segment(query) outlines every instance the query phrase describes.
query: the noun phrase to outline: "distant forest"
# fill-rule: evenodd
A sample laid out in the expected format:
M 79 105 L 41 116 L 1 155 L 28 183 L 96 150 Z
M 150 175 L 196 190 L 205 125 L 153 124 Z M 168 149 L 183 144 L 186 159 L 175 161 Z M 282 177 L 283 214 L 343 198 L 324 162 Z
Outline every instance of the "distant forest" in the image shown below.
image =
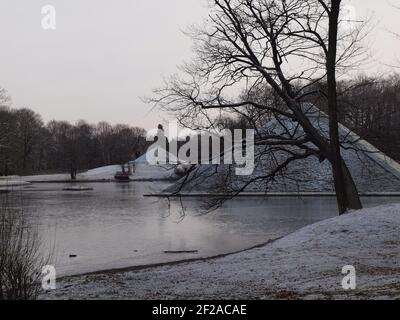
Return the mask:
M 400 74 L 394 74 L 386 77 L 372 77 L 360 76 L 354 79 L 348 80 L 342 80 L 337 83 L 339 108 L 338 111 L 339 122 L 357 134 L 363 139 L 369 142 L 390 157 L 397 161 L 400 161 Z M 225 118 L 223 122 L 224 127 L 231 128 L 243 128 L 244 125 L 250 128 L 257 127 L 253 124 L 258 121 L 266 112 L 256 113 L 251 109 L 243 113 L 234 121 Z M 263 92 L 259 92 L 257 97 L 251 97 L 256 101 L 262 100 L 267 101 L 275 106 L 279 104 L 284 108 L 281 100 L 270 88 Z M 322 95 L 318 95 L 318 99 L 305 97 L 304 101 L 312 103 L 321 110 L 327 112 L 327 99 Z M 319 85 L 315 85 L 312 91 L 318 91 L 322 92 L 327 91 Z M 267 112 L 266 117 L 262 121 L 274 118 Z
M 361 76 L 353 80 L 342 81 L 338 83 L 339 105 L 339 122 L 346 126 L 364 139 L 372 144 L 387 155 L 397 161 L 400 161 L 400 75 L 395 74 L 383 78 L 367 77 Z M 322 110 L 326 109 L 326 102 L 322 99 L 315 103 Z
M 117 164 L 123 164 L 138 157 L 144 153 L 147 147 L 144 129 L 121 124 L 113 126 L 106 122 L 101 122 L 96 125 L 90 124 L 82 120 L 74 124 L 63 121 L 51 121 L 45 124 L 40 115 L 29 109 L 12 109 L 8 107 L 9 101 L 5 91 L 0 89 L 0 175 L 25 175 L 43 173 L 67 172 L 73 174 L 82 171 L 98 167 Z
M 63 121 L 51 121 L 45 125 L 40 115 L 29 109 L 13 109 L 9 108 L 10 100 L 5 90 L 0 88 L 0 175 L 20 175 L 63 172 L 75 173 L 98 167 L 125 163 L 136 158 L 145 153 L 148 145 L 145 138 L 146 134 L 144 129 L 121 124 L 112 126 L 106 122 L 101 122 L 96 125 L 90 124 L 82 120 L 74 124 Z M 383 78 L 359 77 L 354 80 L 342 81 L 338 83 L 339 99 L 340 104 L 339 113 L 340 122 L 395 160 L 400 161 L 400 74 Z M 236 114 L 230 117 L 221 117 L 218 121 L 218 126 L 230 129 L 239 128 L 251 128 L 254 116 Z M 323 110 L 327 109 L 324 98 L 317 101 L 310 101 Z M 263 99 L 265 92 L 258 98 Z
M 348 80 L 342 80 L 337 83 L 339 108 L 338 111 L 339 122 L 357 134 L 363 139 L 369 142 L 390 157 L 397 161 L 400 161 L 400 74 L 393 74 L 385 77 L 373 77 L 359 76 L 354 79 Z M 256 112 L 250 108 L 245 112 L 241 113 L 235 120 L 223 119 L 222 125 L 227 128 L 253 128 L 257 127 L 255 123 L 261 119 L 264 122 L 274 118 L 267 112 Z M 279 103 L 283 109 L 285 108 L 280 99 L 272 89 L 267 89 L 263 92 L 259 92 L 256 97 L 251 97 L 255 101 L 268 101 L 276 107 Z M 322 95 L 318 95 L 318 99 L 305 97 L 303 100 L 314 104 L 321 110 L 327 112 L 327 99 Z M 313 91 L 325 92 L 324 84 L 314 85 Z

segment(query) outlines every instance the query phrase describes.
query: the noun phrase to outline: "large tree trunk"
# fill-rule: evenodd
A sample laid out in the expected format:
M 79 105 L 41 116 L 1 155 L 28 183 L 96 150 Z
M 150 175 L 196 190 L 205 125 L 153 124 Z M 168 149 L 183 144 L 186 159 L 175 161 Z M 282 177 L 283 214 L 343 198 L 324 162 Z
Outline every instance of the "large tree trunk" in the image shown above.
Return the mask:
M 338 123 L 338 111 L 337 94 L 336 71 L 337 46 L 338 30 L 338 26 L 341 0 L 331 0 L 331 6 L 329 16 L 329 40 L 327 62 L 328 105 L 330 137 L 331 150 L 329 159 L 332 166 L 334 182 L 339 211 L 340 214 L 344 214 L 350 209 L 361 209 L 362 207 L 357 190 L 356 186 L 350 172 L 342 159 L 341 152 Z
M 347 203 L 347 208 L 350 209 L 359 210 L 357 209 L 362 209 L 362 205 L 358 192 L 356 185 L 350 172 L 345 162 L 342 159 L 342 168 L 344 180 L 344 184 Z

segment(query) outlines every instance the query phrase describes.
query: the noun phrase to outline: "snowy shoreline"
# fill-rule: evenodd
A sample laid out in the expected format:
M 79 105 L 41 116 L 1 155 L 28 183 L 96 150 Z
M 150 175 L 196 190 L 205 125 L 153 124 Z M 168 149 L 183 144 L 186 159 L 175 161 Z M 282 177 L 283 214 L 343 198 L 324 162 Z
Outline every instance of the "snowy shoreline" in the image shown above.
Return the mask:
M 157 263 L 154 263 L 117 268 L 107 269 L 79 274 L 68 275 L 64 276 L 58 278 L 58 280 L 63 281 L 68 279 L 99 275 L 124 273 L 125 272 L 137 272 L 139 271 L 164 267 L 176 266 L 189 263 L 201 262 L 218 259 L 242 253 L 251 250 L 263 247 L 276 241 L 282 238 L 276 238 L 260 244 L 252 246 L 248 248 L 231 252 L 219 254 L 211 256 L 198 257 Z
M 138 269 L 117 270 L 64 278 L 59 280 L 55 291 L 41 295 L 40 299 L 272 299 L 400 299 L 400 204 L 368 209 L 324 221 L 304 228 L 290 235 L 263 246 L 223 257 L 156 266 Z M 353 291 L 345 291 L 341 285 L 343 278 L 342 267 L 353 264 L 357 272 L 357 289 Z

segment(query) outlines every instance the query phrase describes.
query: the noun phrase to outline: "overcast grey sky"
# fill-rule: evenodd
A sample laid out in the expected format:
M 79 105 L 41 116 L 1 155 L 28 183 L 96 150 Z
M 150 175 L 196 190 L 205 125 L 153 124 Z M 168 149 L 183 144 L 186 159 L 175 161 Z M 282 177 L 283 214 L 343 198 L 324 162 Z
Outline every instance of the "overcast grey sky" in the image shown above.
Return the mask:
M 85 119 L 91 122 L 106 120 L 112 123 L 126 123 L 151 129 L 165 117 L 156 111 L 148 113 L 150 107 L 142 102 L 139 98 L 150 94 L 152 89 L 160 85 L 164 77 L 176 72 L 176 66 L 190 57 L 191 41 L 180 31 L 190 24 L 200 22 L 207 12 L 204 0 L 46 0 L 0 0 L 0 35 L 1 39 L 0 62 L 0 86 L 8 90 L 13 99 L 13 107 L 29 107 L 41 114 L 46 121 L 53 119 L 75 121 Z M 384 63 L 394 63 L 396 55 L 400 48 L 400 40 L 396 42 L 386 29 L 400 33 L 400 10 L 394 10 L 391 4 L 400 5 L 400 0 L 348 0 L 357 10 L 358 18 L 363 19 L 367 13 L 374 13 L 376 27 L 370 38 L 374 55 L 378 61 L 368 65 L 365 72 L 390 72 Z M 57 13 L 57 30 L 46 31 L 41 28 L 41 7 L 48 4 L 53 5 Z

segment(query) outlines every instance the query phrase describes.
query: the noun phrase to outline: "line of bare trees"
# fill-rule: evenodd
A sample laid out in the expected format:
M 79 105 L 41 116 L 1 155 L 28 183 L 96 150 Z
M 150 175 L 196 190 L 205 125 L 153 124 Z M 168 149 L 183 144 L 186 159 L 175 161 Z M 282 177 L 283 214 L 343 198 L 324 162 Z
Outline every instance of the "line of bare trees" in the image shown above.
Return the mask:
M 390 157 L 400 162 L 400 137 L 399 133 L 400 125 L 400 75 L 395 73 L 386 77 L 376 76 L 359 76 L 353 80 L 340 81 L 338 84 L 338 95 L 339 111 L 338 116 L 339 122 L 345 125 L 364 139 L 371 143 Z M 325 99 L 323 99 L 313 102 L 325 111 L 327 107 Z
M 377 75 L 373 76 L 359 75 L 352 79 L 344 80 L 339 81 L 337 85 L 338 95 L 338 122 L 344 125 L 365 140 L 372 144 L 388 156 L 397 161 L 400 161 L 400 74 L 394 73 L 386 76 Z M 271 114 L 267 112 L 254 109 L 247 109 L 246 112 L 239 113 L 236 111 L 230 113 L 231 116 L 222 116 L 216 123 L 223 128 L 233 129 L 246 128 L 256 129 L 263 123 L 271 119 Z M 275 106 L 279 106 L 280 102 L 274 96 L 274 92 L 270 90 L 266 90 L 255 93 L 252 99 L 265 102 L 268 101 Z M 315 105 L 321 110 L 326 112 L 328 108 L 326 98 L 317 97 L 316 99 L 310 99 L 309 102 Z M 326 90 L 326 83 L 319 83 L 312 88 L 323 91 Z
M 40 115 L 29 109 L 11 109 L 7 106 L 8 98 L 3 89 L 1 93 L 0 108 L 0 175 L 22 175 L 42 173 L 69 172 L 73 180 L 79 171 L 81 171 L 108 165 L 122 164 L 135 159 L 146 151 L 145 129 L 127 126 L 122 124 L 113 126 L 106 122 L 101 122 L 96 125 L 92 125 L 84 121 L 80 121 L 75 124 L 71 124 L 65 121 L 52 121 L 44 125 Z

